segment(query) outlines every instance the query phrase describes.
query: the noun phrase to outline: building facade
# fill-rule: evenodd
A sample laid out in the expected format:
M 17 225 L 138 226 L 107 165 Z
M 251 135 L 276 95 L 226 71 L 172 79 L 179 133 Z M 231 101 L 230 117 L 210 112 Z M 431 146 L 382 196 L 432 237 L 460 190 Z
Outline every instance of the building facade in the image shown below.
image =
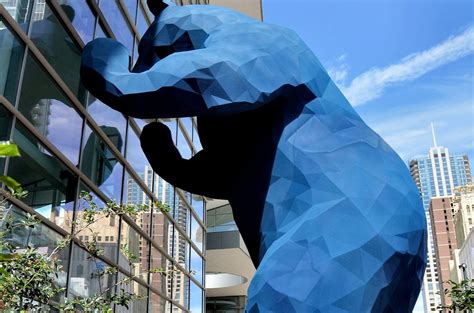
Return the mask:
M 447 282 L 450 278 L 450 260 L 452 260 L 452 256 L 457 247 L 456 235 L 453 216 L 454 212 L 451 201 L 451 197 L 432 197 L 430 203 L 430 209 L 429 209 L 433 239 L 437 268 L 438 277 L 441 290 L 449 289 L 449 284 Z M 441 298 L 442 307 L 448 306 L 452 303 L 450 298 L 443 295 L 442 293 Z
M 0 0 L 0 140 L 10 140 L 18 144 L 22 154 L 20 158 L 0 159 L 0 174 L 14 177 L 29 194 L 22 200 L 15 199 L 1 210 L 0 223 L 11 217 L 18 221 L 24 219 L 27 213 L 36 214 L 42 222 L 32 234 L 17 234 L 15 240 L 19 247 L 30 244 L 49 252 L 58 240 L 74 231 L 75 222 L 83 213 L 86 205 L 79 197 L 81 192 L 89 192 L 99 205 L 112 200 L 122 203 L 147 204 L 149 209 L 138 216 L 126 216 L 103 219 L 92 225 L 93 233 L 80 232 L 68 248 L 61 250 L 62 271 L 57 283 L 66 288 L 66 297 L 86 297 L 114 285 L 117 281 L 127 276 L 132 278 L 126 289 L 145 298 L 131 304 L 128 310 L 122 306 L 113 309 L 118 312 L 204 312 L 205 206 L 205 199 L 174 188 L 153 172 L 140 146 L 139 137 L 144 121 L 127 117 L 110 109 L 87 92 L 80 82 L 79 71 L 82 50 L 85 44 L 94 38 L 105 37 L 115 38 L 127 47 L 131 56 L 130 66 L 137 60 L 137 46 L 141 36 L 154 19 L 143 0 Z M 162 120 L 170 129 L 177 147 L 186 159 L 201 149 L 194 118 Z M 96 263 L 92 261 L 85 245 L 94 239 L 105 252 Z M 98 278 L 97 270 L 114 267 L 119 272 Z M 132 262 L 127 259 L 124 248 L 139 257 Z M 153 205 L 158 200 L 170 209 L 159 209 Z M 150 273 L 149 269 L 158 268 L 169 274 Z M 200 1 L 177 1 L 181 4 Z
M 435 145 L 436 146 L 430 148 L 429 153 L 427 157 L 421 157 L 410 161 L 409 164 L 411 175 L 417 186 L 420 192 L 427 220 L 428 230 L 428 238 L 427 242 L 428 246 L 427 267 L 425 273 L 422 291 L 425 308 L 425 312 L 439 311 L 437 308 L 443 303 L 440 295 L 441 287 L 440 275 L 438 265 L 439 260 L 436 259 L 436 254 L 431 217 L 429 212 L 431 197 L 446 197 L 453 196 L 455 187 L 462 186 L 472 182 L 471 172 L 467 156 L 463 155 L 450 156 L 448 148 Z
M 455 188 L 455 195 L 453 199 L 454 216 L 454 220 L 456 232 L 457 246 L 461 247 L 464 243 L 469 234 L 474 227 L 474 185 L 467 185 L 461 187 Z

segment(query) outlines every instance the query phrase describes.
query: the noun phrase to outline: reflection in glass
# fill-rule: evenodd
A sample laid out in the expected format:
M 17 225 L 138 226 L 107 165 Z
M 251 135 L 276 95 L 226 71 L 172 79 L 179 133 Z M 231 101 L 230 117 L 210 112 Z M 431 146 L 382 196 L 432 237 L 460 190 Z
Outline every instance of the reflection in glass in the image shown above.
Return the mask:
M 80 140 L 83 120 L 56 86 L 51 79 L 33 58 L 29 53 L 26 61 L 25 72 L 18 107 L 19 111 L 34 125 L 36 129 L 60 150 L 72 163 L 78 164 L 80 145 Z
M 0 0 L 0 5 L 3 5 L 7 11 L 15 21 L 19 24 L 22 29 L 26 32 L 29 17 L 29 13 L 31 9 L 32 3 L 34 1 L 28 0 Z M 0 22 L 0 30 L 2 29 Z
M 12 123 L 12 116 L 1 104 L 0 106 L 0 141 L 6 141 L 10 139 L 10 134 Z M 0 175 L 4 175 L 5 158 L 0 157 Z
M 81 58 L 81 52 L 79 48 L 68 34 L 58 19 L 53 13 L 47 4 L 37 1 L 34 8 L 32 28 L 30 36 L 35 45 L 63 80 L 76 95 L 81 102 L 85 103 L 86 90 L 82 85 L 79 77 Z M 72 7 L 64 6 L 67 9 L 66 14 L 73 12 Z M 25 76 L 34 74 L 26 72 Z
M 98 213 L 96 216 L 96 221 L 82 231 L 78 232 L 77 237 L 84 242 L 96 242 L 98 248 L 103 250 L 104 256 L 112 260 L 116 259 L 118 248 L 119 217 L 115 215 L 108 216 Z M 84 223 L 78 224 L 79 221 L 82 221 L 83 214 L 86 209 L 90 209 L 90 208 L 86 200 L 79 199 L 76 211 L 76 230 L 88 224 Z M 85 186 L 81 184 L 81 192 L 88 192 L 91 196 L 93 201 L 97 206 L 97 210 L 99 213 L 106 203 L 102 201 L 92 192 Z
M 75 29 L 78 33 L 85 44 L 93 39 L 94 26 L 95 22 L 95 17 L 86 1 L 82 0 L 59 0 L 58 2 L 68 17 Z
M 179 271 L 175 274 L 172 291 L 172 299 L 178 303 L 182 306 L 187 309 L 189 305 L 189 288 L 190 280 L 188 276 L 183 273 Z M 173 308 L 172 313 L 176 312 L 175 308 Z M 178 312 L 181 312 L 180 308 Z
M 128 310 L 126 307 L 117 305 L 115 308 L 115 312 L 122 313 L 126 313 L 125 312 L 129 313 L 133 312 L 134 313 L 140 313 L 147 312 L 147 297 L 148 289 L 143 286 L 135 281 L 131 281 L 130 283 L 121 285 L 120 288 L 124 290 L 124 291 L 128 293 L 132 293 L 140 298 L 139 299 L 132 301 L 128 304 Z M 125 276 L 119 272 L 119 281 L 125 279 Z
M 189 267 L 189 244 L 185 238 L 179 231 L 175 230 L 174 234 L 174 238 L 173 245 L 174 243 L 173 252 L 173 256 L 174 258 L 183 268 L 188 269 Z
M 205 209 L 205 202 L 202 196 L 193 194 L 192 196 L 192 200 L 191 204 L 194 210 L 202 222 L 205 218 L 205 213 L 204 215 Z
M 14 105 L 15 102 L 18 84 L 19 83 L 20 71 L 24 53 L 24 45 L 19 42 L 0 19 L 0 91 L 0 95 L 2 95 Z
M 120 240 L 119 265 L 134 275 L 140 278 L 146 282 L 148 281 L 148 266 L 149 242 L 144 238 L 125 221 L 122 218 L 122 226 Z
M 71 271 L 69 285 L 69 297 L 80 298 L 90 297 L 98 293 L 104 292 L 109 295 L 112 293 L 115 282 L 116 276 L 115 274 L 102 274 L 109 266 L 104 262 L 99 259 L 95 259 L 85 250 L 73 243 L 73 250 L 71 264 Z
M 149 301 L 149 311 L 155 313 L 166 313 L 170 312 L 171 304 L 170 302 L 164 299 L 159 295 L 153 292 L 150 292 Z
M 88 104 L 86 108 L 87 112 L 91 115 L 96 123 L 100 126 L 114 128 L 118 131 L 117 140 L 119 136 L 121 139 L 121 143 L 116 142 L 115 146 L 123 155 L 124 151 L 124 144 L 126 133 L 126 128 L 127 122 L 125 118 L 121 113 L 117 111 L 112 109 L 91 95 L 89 96 Z
M 153 247 L 151 249 L 151 267 L 155 272 L 150 273 L 150 285 L 155 288 L 159 290 L 163 295 L 167 296 L 171 296 L 171 292 L 173 280 L 173 275 L 171 271 L 173 267 L 172 266 L 170 261 L 166 257 L 162 255 L 160 251 Z
M 121 197 L 123 170 L 123 166 L 119 163 L 117 159 L 110 149 L 102 139 L 86 125 L 84 135 L 84 141 L 83 156 L 81 164 L 81 169 L 99 188 L 103 193 L 116 202 L 120 202 Z M 118 150 L 122 149 L 123 140 L 119 131 L 114 127 L 101 126 L 102 129 Z
M 203 249 L 203 237 L 204 231 L 203 229 L 194 217 L 195 216 L 191 216 L 191 238 L 194 243 L 198 248 L 201 252 Z
M 6 233 L 5 240 L 10 241 L 18 249 L 17 252 L 20 252 L 28 246 L 35 247 L 40 254 L 49 255 L 55 250 L 58 240 L 62 239 L 62 236 L 43 224 L 37 224 L 34 228 L 28 227 L 15 227 L 12 233 Z M 1 209 L 2 209 L 0 221 L 0 229 L 4 231 L 4 224 L 11 219 L 11 223 L 15 226 L 27 221 L 27 217 L 25 212 L 12 204 L 7 202 Z M 59 260 L 62 267 L 58 273 L 56 281 L 59 287 L 66 287 L 68 264 L 69 246 L 53 254 L 57 260 Z M 52 300 L 55 302 L 60 301 L 59 296 Z
M 197 254 L 195 250 L 191 247 L 191 260 L 190 271 L 191 273 L 198 282 L 202 284 L 203 282 L 203 259 Z
M 36 140 L 20 123 L 16 123 L 15 130 L 13 134 L 13 141 L 19 146 L 22 156 L 18 158 L 11 158 L 9 162 L 8 171 L 8 175 L 14 177 L 22 186 L 24 190 L 28 191 L 28 196 L 22 200 L 39 213 L 67 231 L 71 230 L 72 223 L 71 218 L 74 206 L 74 202 L 77 183 L 77 177 L 69 171 L 61 161 L 51 155 L 49 151 Z
M 101 0 L 99 4 L 100 8 L 117 39 L 120 42 L 127 47 L 130 54 L 131 54 L 133 47 L 133 37 L 129 27 L 125 20 L 122 11 L 118 8 L 116 0 Z
M 191 297 L 190 298 L 190 312 L 193 313 L 202 313 L 203 311 L 203 290 L 191 281 L 190 289 L 190 293 Z
M 128 161 L 132 166 L 135 171 L 142 177 L 147 174 L 151 167 L 141 147 L 139 138 L 133 130 L 131 126 L 129 126 L 128 137 L 127 144 L 126 157 Z M 147 181 L 145 182 L 151 191 L 153 185 Z M 152 179 L 152 177 L 149 178 Z

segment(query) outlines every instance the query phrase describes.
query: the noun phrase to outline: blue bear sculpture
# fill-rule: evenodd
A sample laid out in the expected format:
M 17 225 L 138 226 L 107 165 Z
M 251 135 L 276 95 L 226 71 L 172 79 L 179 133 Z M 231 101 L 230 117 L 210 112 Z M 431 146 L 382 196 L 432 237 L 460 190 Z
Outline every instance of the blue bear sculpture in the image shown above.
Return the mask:
M 232 207 L 235 220 L 257 269 L 248 291 L 247 312 L 305 313 L 310 312 L 411 312 L 418 296 L 425 267 L 426 221 L 419 195 L 405 165 L 395 152 L 372 130 L 364 123 L 332 81 L 312 52 L 293 31 L 283 27 L 263 23 L 227 9 L 210 6 L 168 6 L 158 1 L 148 1 L 156 17 L 140 42 L 138 62 L 130 73 L 128 51 L 122 44 L 110 39 L 97 39 L 88 44 L 83 51 L 81 73 L 83 82 L 93 95 L 111 107 L 132 117 L 148 119 L 197 116 L 198 132 L 204 149 L 190 159 L 183 159 L 173 143 L 168 128 L 160 123 L 147 124 L 141 135 L 141 145 L 153 169 L 168 182 L 187 191 L 213 198 L 228 199 Z

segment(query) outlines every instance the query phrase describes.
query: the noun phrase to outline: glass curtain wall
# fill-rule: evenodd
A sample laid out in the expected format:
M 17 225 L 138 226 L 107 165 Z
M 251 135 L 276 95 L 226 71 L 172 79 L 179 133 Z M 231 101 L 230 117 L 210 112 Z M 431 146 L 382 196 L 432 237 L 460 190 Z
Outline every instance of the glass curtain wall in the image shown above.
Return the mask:
M 146 298 L 129 306 L 112 308 L 117 312 L 204 312 L 204 241 L 206 230 L 204 222 L 205 199 L 175 188 L 154 173 L 140 147 L 139 136 L 145 121 L 128 118 L 106 106 L 87 92 L 80 82 L 79 73 L 81 51 L 86 43 L 95 38 L 108 37 L 117 39 L 129 49 L 132 64 L 137 58 L 137 46 L 141 36 L 153 20 L 144 0 L 0 0 L 0 140 L 10 140 L 19 145 L 22 157 L 0 160 L 0 174 L 10 175 L 20 182 L 29 195 L 17 206 L 12 204 L 0 213 L 0 226 L 8 217 L 18 221 L 25 219 L 26 212 L 35 212 L 44 222 L 36 229 L 28 233 L 20 231 L 14 234 L 18 246 L 32 244 L 48 252 L 58 239 L 72 233 L 75 223 L 89 205 L 78 196 L 83 192 L 89 192 L 99 207 L 111 200 L 121 203 L 146 204 L 148 209 L 137 216 L 102 218 L 90 226 L 94 231 L 77 233 L 77 240 L 60 253 L 63 269 L 58 278 L 58 284 L 67 288 L 62 297 L 87 297 L 112 286 L 123 277 L 134 277 L 124 288 Z M 190 157 L 201 149 L 196 133 L 196 121 L 192 118 L 162 120 L 171 129 L 176 144 L 185 157 Z M 92 260 L 86 246 L 94 240 L 105 253 L 96 261 Z M 109 267 L 115 267 L 118 271 L 97 278 L 97 272 Z M 170 210 L 160 210 L 152 206 L 157 201 L 164 203 Z M 138 256 L 132 263 L 127 260 L 124 249 Z M 171 274 L 149 273 L 150 268 L 159 268 Z

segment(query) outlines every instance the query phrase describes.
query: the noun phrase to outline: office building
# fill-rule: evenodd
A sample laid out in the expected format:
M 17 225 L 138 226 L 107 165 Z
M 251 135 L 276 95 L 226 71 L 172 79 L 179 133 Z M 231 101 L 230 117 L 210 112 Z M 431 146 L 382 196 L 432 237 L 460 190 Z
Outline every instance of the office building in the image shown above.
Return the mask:
M 95 234 L 84 232 L 77 234 L 77 240 L 59 254 L 64 270 L 59 274 L 58 283 L 66 288 L 65 297 L 86 297 L 113 285 L 118 280 L 128 276 L 134 276 L 126 289 L 145 298 L 131 304 L 128 310 L 122 306 L 113 309 L 118 312 L 204 312 L 204 240 L 206 232 L 204 221 L 205 199 L 174 188 L 154 174 L 140 147 L 139 136 L 145 121 L 126 117 L 103 104 L 87 92 L 80 82 L 79 71 L 82 49 L 87 42 L 97 37 L 112 37 L 123 43 L 129 51 L 132 64 L 137 60 L 137 43 L 153 19 L 144 0 L 0 0 L 0 140 L 11 140 L 19 145 L 22 154 L 20 158 L 0 159 L 0 173 L 14 177 L 28 192 L 28 196 L 20 200 L 15 199 L 1 210 L 0 218 L 24 219 L 26 213 L 39 214 L 43 222 L 28 236 L 19 233 L 15 239 L 18 246 L 33 244 L 45 251 L 50 251 L 58 239 L 72 233 L 75 221 L 83 214 L 84 203 L 78 199 L 81 191 L 90 192 L 99 204 L 114 200 L 120 203 L 149 204 L 159 201 L 170 206 L 170 211 L 152 208 L 136 217 L 126 216 L 102 219 L 91 226 Z M 196 121 L 191 118 L 162 120 L 171 130 L 174 141 L 184 157 L 192 156 L 201 148 L 196 131 Z M 82 243 L 95 239 L 104 252 L 95 265 Z M 119 272 L 98 278 L 97 270 L 115 266 Z M 122 250 L 125 246 L 139 258 L 131 266 Z M 157 273 L 148 273 L 148 268 L 162 268 L 170 274 L 166 276 Z M 207 1 L 177 1 L 179 5 L 193 3 L 207 4 Z
M 456 232 L 457 246 L 460 247 L 463 245 L 466 239 L 474 226 L 474 185 L 468 185 L 464 186 L 455 188 L 455 195 L 453 199 L 454 217 L 454 221 Z
M 425 308 L 425 312 L 440 311 L 437 309 L 442 303 L 440 294 L 441 290 L 441 283 L 438 265 L 439 260 L 436 259 L 435 244 L 433 238 L 433 234 L 432 223 L 430 215 L 430 202 L 432 197 L 448 197 L 454 195 L 454 188 L 460 186 L 467 184 L 472 183 L 472 178 L 468 158 L 464 155 L 457 155 L 451 156 L 448 149 L 437 145 L 433 130 L 434 147 L 430 147 L 428 156 L 414 159 L 409 162 L 410 171 L 413 179 L 419 189 L 426 215 L 428 230 L 428 238 L 427 242 L 428 246 L 427 266 L 425 274 L 422 291 Z
M 451 203 L 451 197 L 432 197 L 430 203 L 430 209 L 429 209 L 434 248 L 437 267 L 438 278 L 441 290 L 449 289 L 449 285 L 447 282 L 450 278 L 450 261 L 454 252 L 457 247 L 456 237 L 453 220 L 454 210 Z M 451 305 L 451 299 L 443 294 L 440 295 L 442 307 Z

